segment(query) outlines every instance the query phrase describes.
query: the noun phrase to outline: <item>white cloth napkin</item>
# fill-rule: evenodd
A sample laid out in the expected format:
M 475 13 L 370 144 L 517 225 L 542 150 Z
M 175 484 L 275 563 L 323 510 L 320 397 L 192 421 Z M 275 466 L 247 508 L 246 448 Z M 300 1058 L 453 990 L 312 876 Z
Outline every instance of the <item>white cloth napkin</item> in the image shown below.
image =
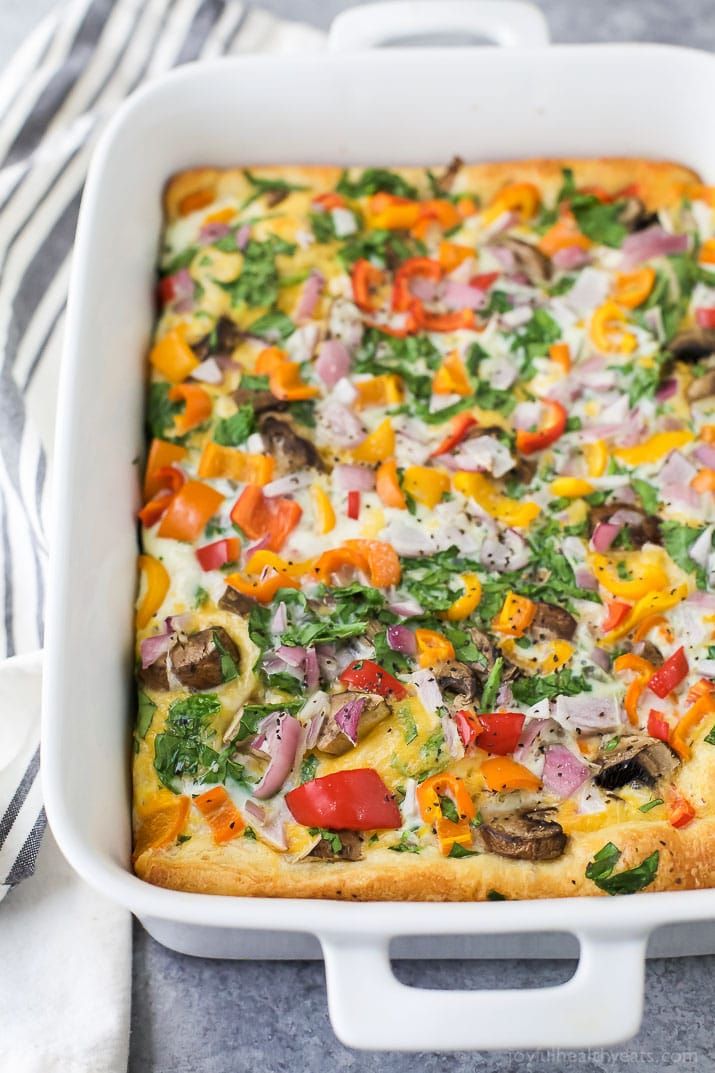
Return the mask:
M 69 263 L 79 199 L 92 146 L 119 102 L 138 85 L 180 63 L 239 52 L 312 50 L 324 46 L 324 35 L 308 27 L 283 21 L 233 0 L 72 0 L 57 7 L 28 39 L 0 77 L 0 658 L 0 709 L 0 1071 L 16 1073 L 127 1073 L 131 982 L 131 916 L 87 887 L 66 864 L 44 822 L 39 774 L 42 617 L 46 554 L 45 535 L 57 381 Z

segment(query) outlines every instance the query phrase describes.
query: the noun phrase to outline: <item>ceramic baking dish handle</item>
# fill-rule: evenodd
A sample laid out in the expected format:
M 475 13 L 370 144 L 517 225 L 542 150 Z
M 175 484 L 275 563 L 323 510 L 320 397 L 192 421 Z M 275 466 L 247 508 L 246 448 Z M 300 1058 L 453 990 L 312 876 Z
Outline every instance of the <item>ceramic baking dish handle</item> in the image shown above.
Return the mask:
M 536 989 L 456 991 L 412 988 L 397 981 L 391 969 L 388 938 L 383 936 L 343 935 L 320 936 L 325 960 L 328 1001 L 331 1019 L 336 1035 L 348 1046 L 378 1050 L 445 1051 L 555 1047 L 578 1048 L 608 1045 L 634 1036 L 642 1019 L 647 934 L 586 931 L 579 933 L 580 959 L 575 975 L 563 985 Z
M 363 50 L 387 44 L 392 41 L 422 35 L 465 34 L 487 39 L 503 46 L 539 47 L 549 44 L 548 26 L 540 9 L 524 0 L 392 0 L 354 7 L 338 15 L 332 24 L 329 37 L 329 47 L 335 51 Z

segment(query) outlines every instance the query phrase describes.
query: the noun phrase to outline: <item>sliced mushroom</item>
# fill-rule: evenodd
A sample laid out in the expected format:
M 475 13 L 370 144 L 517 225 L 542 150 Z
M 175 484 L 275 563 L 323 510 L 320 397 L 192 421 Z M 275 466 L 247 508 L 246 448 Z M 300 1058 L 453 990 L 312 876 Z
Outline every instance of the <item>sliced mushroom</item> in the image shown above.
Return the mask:
M 651 786 L 661 779 L 670 777 L 676 769 L 678 761 L 674 754 L 664 742 L 644 735 L 629 735 L 622 738 L 617 747 L 611 751 L 601 750 L 596 759 L 601 768 L 594 778 L 597 784 L 606 789 L 613 790 L 635 781 Z
M 256 602 L 250 598 L 240 593 L 235 589 L 228 585 L 218 602 L 219 608 L 237 615 L 244 616 L 248 615 L 256 606 Z
M 574 636 L 577 626 L 577 620 L 565 609 L 547 602 L 538 601 L 535 605 L 536 609 L 529 631 L 539 640 L 544 640 L 554 637 L 569 640 Z
M 323 836 L 307 856 L 309 857 L 333 861 L 339 860 L 348 861 L 357 861 L 362 859 L 362 837 L 357 831 L 337 830 L 329 837 Z M 339 850 L 337 846 L 338 840 L 340 845 Z
M 316 744 L 318 750 L 330 755 L 339 756 L 354 748 L 354 744 L 335 721 L 335 716 L 345 704 L 358 700 L 365 700 L 366 704 L 360 716 L 358 727 L 358 741 L 362 741 L 389 713 L 389 709 L 381 695 L 358 692 L 346 691 L 330 696 L 330 711 L 322 728 Z
M 140 669 L 137 676 L 144 687 L 154 691 L 168 691 L 170 687 L 168 669 L 168 663 L 169 653 L 166 652 L 148 667 Z
M 568 839 L 560 824 L 547 818 L 544 812 L 537 810 L 525 810 L 497 817 L 482 824 L 478 829 L 478 836 L 488 851 L 507 858 L 536 861 L 552 860 L 562 856 Z
M 324 472 L 325 465 L 315 446 L 308 440 L 297 434 L 288 420 L 277 417 L 269 413 L 262 416 L 259 420 L 259 428 L 268 449 L 275 457 L 279 470 L 284 474 L 308 468 L 314 468 Z
M 224 661 L 227 655 L 237 669 L 240 664 L 240 654 L 234 642 L 225 629 L 219 626 L 207 628 L 185 638 L 180 638 L 172 647 L 170 654 L 172 670 L 181 684 L 194 691 L 213 689 L 223 684 L 226 678 Z
M 269 390 L 252 390 L 248 388 L 242 388 L 240 387 L 233 392 L 232 397 L 237 406 L 247 405 L 251 406 L 256 417 L 268 411 L 277 411 L 285 409 L 287 404 L 279 400 Z
M 507 236 L 497 236 L 492 240 L 492 244 L 501 246 L 511 252 L 517 266 L 528 278 L 533 285 L 541 285 L 547 283 L 552 277 L 552 267 L 551 260 L 535 246 L 522 240 Z
M 464 165 L 464 160 L 458 156 L 454 156 L 442 175 L 435 181 L 440 190 L 447 192 L 451 190 L 455 179 L 458 173 Z
M 660 522 L 656 516 L 648 514 L 640 508 L 631 504 L 615 502 L 592 507 L 589 512 L 590 532 L 591 536 L 597 525 L 601 522 L 605 522 L 619 510 L 626 510 L 640 515 L 642 520 L 639 524 L 628 525 L 624 527 L 631 543 L 635 548 L 639 548 L 648 543 L 660 544 L 662 540 Z
M 697 362 L 703 358 L 715 353 L 715 329 L 709 328 L 694 327 L 678 332 L 667 345 L 667 349 L 678 359 L 685 362 Z
M 640 231 L 658 222 L 658 218 L 657 214 L 647 210 L 642 201 L 636 197 L 627 197 L 623 203 L 623 207 L 618 215 L 619 222 L 623 225 L 631 232 Z
M 477 697 L 478 689 L 478 682 L 477 673 L 473 667 L 466 663 L 454 659 L 437 663 L 434 668 L 434 676 L 441 691 L 454 694 L 456 703 L 463 705 L 469 704 Z
M 192 348 L 198 360 L 203 361 L 212 355 L 221 354 L 230 354 L 237 347 L 244 335 L 240 328 L 229 318 L 221 315 L 212 331 L 193 344 Z
M 687 398 L 691 403 L 715 396 L 715 369 L 709 369 L 701 376 L 693 378 L 687 389 Z
M 634 644 L 632 649 L 635 654 L 640 656 L 655 666 L 660 666 L 663 662 L 663 655 L 656 645 L 649 640 L 645 640 Z

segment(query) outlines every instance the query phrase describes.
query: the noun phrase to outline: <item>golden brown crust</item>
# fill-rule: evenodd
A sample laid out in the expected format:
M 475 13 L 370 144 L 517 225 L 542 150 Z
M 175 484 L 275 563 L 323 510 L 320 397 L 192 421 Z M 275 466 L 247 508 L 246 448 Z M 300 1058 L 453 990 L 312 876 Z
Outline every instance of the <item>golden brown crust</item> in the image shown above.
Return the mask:
M 397 854 L 387 849 L 371 851 L 368 858 L 358 862 L 291 861 L 256 842 L 239 839 L 217 849 L 206 836 L 194 835 L 190 841 L 169 849 L 148 851 L 136 860 L 136 874 L 154 885 L 193 892 L 245 896 L 303 897 L 356 900 L 455 901 L 485 900 L 492 890 L 512 899 L 594 895 L 603 893 L 585 875 L 587 864 L 605 843 L 613 841 L 623 853 L 615 871 L 632 868 L 658 849 L 660 854 L 659 867 L 649 891 L 679 890 L 710 887 L 715 883 L 715 819 L 698 819 L 679 832 L 666 822 L 625 824 L 580 834 L 570 840 L 567 852 L 556 861 L 535 863 L 509 860 L 490 854 L 455 860 L 441 857 L 435 849 L 424 850 L 419 856 Z
M 639 195 L 649 209 L 670 204 L 681 196 L 684 188 L 699 181 L 697 174 L 684 166 L 668 161 L 654 161 L 635 158 L 559 158 L 465 164 L 458 173 L 453 188 L 454 192 L 471 191 L 489 200 L 507 181 L 528 181 L 537 184 L 547 200 L 554 197 L 561 184 L 563 168 L 568 167 L 573 170 L 577 185 L 601 187 L 609 194 L 632 185 L 637 186 Z M 167 184 L 164 197 L 165 211 L 169 222 L 181 215 L 180 207 L 184 197 L 204 191 L 210 192 L 213 199 L 248 196 L 252 189 L 241 168 L 223 169 L 204 167 L 184 171 L 171 178 Z M 335 187 L 342 168 L 324 165 L 290 165 L 286 166 L 258 166 L 249 170 L 261 178 L 275 177 L 316 190 L 327 190 Z M 398 167 L 391 170 L 411 181 L 423 182 L 424 168 Z

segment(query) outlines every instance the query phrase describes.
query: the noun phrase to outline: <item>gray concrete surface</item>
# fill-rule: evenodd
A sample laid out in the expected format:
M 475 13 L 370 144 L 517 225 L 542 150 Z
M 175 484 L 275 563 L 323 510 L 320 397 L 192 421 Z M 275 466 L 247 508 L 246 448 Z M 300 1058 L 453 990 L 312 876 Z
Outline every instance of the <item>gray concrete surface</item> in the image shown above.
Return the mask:
M 368 1054 L 342 1048 L 331 1032 L 327 1016 L 323 964 L 212 961 L 182 957 L 158 946 L 136 925 L 134 939 L 134 979 L 130 1073 L 298 1073 L 326 1070 L 356 1073 L 517 1073 L 560 1073 L 571 1068 L 587 1073 L 628 1070 L 638 1073 L 677 1073 L 682 1069 L 705 1073 L 714 1072 L 713 979 L 715 956 L 649 962 L 647 973 L 645 1020 L 637 1038 L 619 1047 L 593 1051 L 439 1055 Z M 715 2 L 710 0 L 540 0 L 555 41 L 618 41 L 651 40 L 715 49 Z M 405 984 L 439 987 L 474 987 L 545 986 L 565 980 L 574 967 L 567 962 L 490 962 L 400 963 L 396 971 Z M 51 0 L 0 0 L 0 65 L 4 63 L 23 37 L 51 7 Z M 276 13 L 326 28 L 335 14 L 351 5 L 351 0 L 264 0 L 264 6 Z M 356 981 L 356 986 L 369 986 L 369 981 Z

